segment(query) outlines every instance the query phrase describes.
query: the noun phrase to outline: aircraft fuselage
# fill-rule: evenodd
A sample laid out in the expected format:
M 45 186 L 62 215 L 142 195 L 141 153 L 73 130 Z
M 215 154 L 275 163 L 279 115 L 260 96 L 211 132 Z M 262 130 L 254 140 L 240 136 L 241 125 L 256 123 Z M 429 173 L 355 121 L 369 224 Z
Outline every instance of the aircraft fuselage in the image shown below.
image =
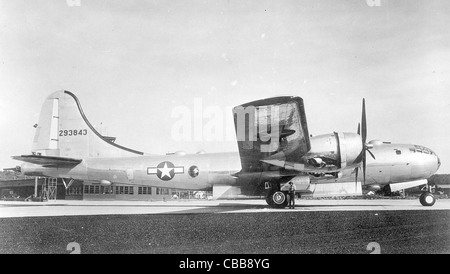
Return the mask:
M 22 165 L 22 172 L 27 175 L 70 178 L 97 183 L 116 183 L 134 185 L 143 185 L 179 189 L 204 190 L 211 189 L 213 185 L 243 185 L 251 178 L 260 178 L 260 173 L 250 174 L 250 176 L 235 176 L 241 169 L 239 153 L 234 152 L 218 153 L 202 154 L 142 156 L 118 158 L 86 158 L 78 165 L 72 168 L 48 168 L 37 165 L 26 163 Z M 376 158 L 368 157 L 365 185 L 381 185 L 411 181 L 427 178 L 436 172 L 440 164 L 438 156 L 432 151 L 424 147 L 404 144 L 395 144 L 373 141 L 372 152 Z M 327 178 L 310 175 L 311 181 L 317 183 L 333 181 L 338 182 L 355 182 L 354 168 L 347 168 L 341 178 Z M 284 176 L 294 176 L 307 173 L 294 170 Z M 361 173 L 359 173 L 358 181 L 362 181 Z M 320 168 L 316 171 L 320 174 Z

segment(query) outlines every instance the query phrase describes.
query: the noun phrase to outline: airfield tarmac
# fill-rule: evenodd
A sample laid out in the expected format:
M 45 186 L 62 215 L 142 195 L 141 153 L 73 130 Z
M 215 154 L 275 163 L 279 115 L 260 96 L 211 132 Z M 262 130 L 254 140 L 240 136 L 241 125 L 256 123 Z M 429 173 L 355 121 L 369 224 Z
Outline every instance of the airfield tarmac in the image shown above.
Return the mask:
M 386 199 L 366 200 L 356 199 L 352 200 L 297 200 L 297 209 L 270 209 L 263 200 L 217 201 L 169 201 L 165 202 L 103 201 L 72 201 L 60 200 L 52 202 L 0 202 L 0 253 L 69 253 L 67 245 L 74 242 L 80 246 L 81 253 L 160 253 L 179 254 L 190 253 L 213 254 L 278 254 L 325 253 L 337 254 L 346 253 L 371 253 L 370 245 L 378 245 L 380 253 L 450 253 L 450 199 L 439 199 L 433 207 L 422 207 L 418 200 L 396 200 Z

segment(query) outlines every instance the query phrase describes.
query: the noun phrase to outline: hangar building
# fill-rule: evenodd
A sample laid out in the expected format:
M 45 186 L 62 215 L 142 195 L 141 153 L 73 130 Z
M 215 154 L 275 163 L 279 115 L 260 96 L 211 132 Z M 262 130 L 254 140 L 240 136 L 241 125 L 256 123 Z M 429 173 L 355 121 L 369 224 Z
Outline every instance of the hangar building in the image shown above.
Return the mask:
M 75 181 L 69 185 L 66 181 L 59 179 L 52 181 L 51 179 L 26 176 L 17 176 L 12 172 L 0 172 L 0 187 L 1 199 L 13 199 L 22 200 L 35 194 L 39 197 L 44 197 L 52 199 L 81 200 L 132 200 L 153 201 L 175 199 L 200 199 L 205 198 L 211 193 L 203 192 L 153 187 L 145 186 L 138 186 L 115 184 L 112 186 L 105 186 L 79 181 Z

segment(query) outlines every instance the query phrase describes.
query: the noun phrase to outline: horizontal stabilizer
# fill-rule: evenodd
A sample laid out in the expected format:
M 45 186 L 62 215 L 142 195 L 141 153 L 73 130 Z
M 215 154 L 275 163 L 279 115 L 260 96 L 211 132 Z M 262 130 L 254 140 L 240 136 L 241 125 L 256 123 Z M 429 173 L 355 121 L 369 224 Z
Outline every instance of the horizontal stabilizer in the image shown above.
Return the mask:
M 79 159 L 70 158 L 62 157 L 48 156 L 34 155 L 23 155 L 19 156 L 12 156 L 13 159 L 23 161 L 29 163 L 40 165 L 46 167 L 62 167 L 75 166 L 79 164 L 83 160 Z

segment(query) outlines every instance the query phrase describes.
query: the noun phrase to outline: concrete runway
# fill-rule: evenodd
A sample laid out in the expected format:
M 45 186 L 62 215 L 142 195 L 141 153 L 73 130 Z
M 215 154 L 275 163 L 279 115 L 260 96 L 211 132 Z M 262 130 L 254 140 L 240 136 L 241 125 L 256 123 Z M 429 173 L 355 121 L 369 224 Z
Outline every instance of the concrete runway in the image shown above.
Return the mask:
M 160 201 L 80 201 L 58 200 L 50 202 L 30 202 L 0 201 L 0 218 L 21 217 L 56 216 L 104 215 L 152 214 L 222 213 L 247 213 L 270 212 L 289 212 L 293 209 L 273 209 L 268 206 L 264 200 L 236 200 L 208 201 L 204 200 Z M 397 210 L 450 210 L 450 199 L 437 200 L 436 204 L 431 207 L 423 207 L 417 199 L 412 200 L 396 199 L 384 199 L 364 200 L 360 199 L 348 200 L 308 200 L 296 199 L 296 211 L 374 211 Z
M 297 209 L 269 209 L 264 200 L 218 201 L 179 201 L 157 202 L 93 201 L 59 201 L 43 203 L 0 202 L 0 253 L 69 253 L 68 245 L 74 242 L 79 245 L 81 253 L 149 253 L 180 254 L 250 254 L 357 253 L 367 254 L 371 252 L 371 244 L 380 247 L 374 250 L 384 253 L 450 253 L 450 200 L 438 200 L 433 207 L 422 207 L 418 200 L 297 200 Z

